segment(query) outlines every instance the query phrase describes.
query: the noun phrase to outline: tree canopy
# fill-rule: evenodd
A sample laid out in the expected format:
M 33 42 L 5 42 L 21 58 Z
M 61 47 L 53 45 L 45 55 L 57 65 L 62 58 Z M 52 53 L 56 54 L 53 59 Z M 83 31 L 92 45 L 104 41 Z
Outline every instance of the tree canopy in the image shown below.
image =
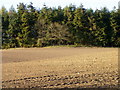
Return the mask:
M 17 12 L 12 5 L 8 12 L 4 6 L 0 9 L 0 15 L 2 18 L 2 48 L 6 48 L 25 47 L 41 47 L 55 45 L 83 45 L 92 46 L 113 47 L 120 47 L 120 9 L 115 9 L 111 11 L 110 11 L 105 7 L 100 10 L 96 9 L 95 11 L 90 8 L 91 9 L 85 9 L 83 5 L 81 5 L 78 7 L 72 4 L 63 8 L 60 7 L 62 6 L 58 6 L 58 8 L 54 8 L 48 7 L 45 4 L 44 7 L 39 10 L 38 10 L 33 6 L 33 2 L 28 5 L 27 5 L 23 3 L 19 3 L 19 5 L 17 5 Z

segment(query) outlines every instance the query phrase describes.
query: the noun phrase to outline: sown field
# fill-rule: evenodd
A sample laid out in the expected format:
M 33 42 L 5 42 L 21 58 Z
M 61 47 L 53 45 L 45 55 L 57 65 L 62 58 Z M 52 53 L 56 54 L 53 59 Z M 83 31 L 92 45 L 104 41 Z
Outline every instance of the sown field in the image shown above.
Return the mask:
M 57 48 L 39 48 L 19 49 L 2 50 L 3 57 L 2 72 L 3 77 L 2 78 L 2 87 L 5 88 L 56 88 L 86 88 L 84 87 L 91 88 L 95 88 L 100 87 L 102 88 L 107 87 L 114 88 L 118 87 L 118 48 L 69 48 L 61 47 Z

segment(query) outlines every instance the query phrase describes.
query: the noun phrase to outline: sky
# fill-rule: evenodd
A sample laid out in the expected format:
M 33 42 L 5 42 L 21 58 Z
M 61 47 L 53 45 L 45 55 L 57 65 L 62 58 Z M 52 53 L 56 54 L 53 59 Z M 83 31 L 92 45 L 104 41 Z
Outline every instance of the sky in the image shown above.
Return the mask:
M 59 6 L 64 7 L 71 4 L 78 6 L 81 6 L 79 5 L 83 4 L 84 8 L 89 8 L 87 9 L 92 8 L 94 10 L 104 8 L 102 7 L 106 7 L 110 10 L 113 10 L 114 6 L 117 8 L 118 8 L 118 3 L 120 0 L 0 0 L 0 6 L 5 6 L 7 9 L 8 11 L 12 4 L 16 10 L 18 4 L 22 2 L 22 3 L 26 4 L 30 4 L 30 2 L 32 2 L 34 7 L 38 8 L 36 9 L 42 8 L 44 4 L 49 7 L 57 7 Z

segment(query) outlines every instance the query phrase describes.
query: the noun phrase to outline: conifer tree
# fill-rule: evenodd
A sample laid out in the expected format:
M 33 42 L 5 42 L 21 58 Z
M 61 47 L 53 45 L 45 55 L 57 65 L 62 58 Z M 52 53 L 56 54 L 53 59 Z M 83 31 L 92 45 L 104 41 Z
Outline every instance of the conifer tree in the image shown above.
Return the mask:
M 9 44 L 9 40 L 8 39 L 9 35 L 7 34 L 9 23 L 9 17 L 8 12 L 4 6 L 3 6 L 1 10 L 2 16 L 2 45 L 3 43 L 2 48 L 9 48 L 10 47 Z
M 11 8 L 9 10 L 9 24 L 7 34 L 9 35 L 8 38 L 10 47 L 18 47 L 17 39 L 18 29 L 16 26 L 18 25 L 17 20 L 17 14 L 13 6 L 11 6 Z

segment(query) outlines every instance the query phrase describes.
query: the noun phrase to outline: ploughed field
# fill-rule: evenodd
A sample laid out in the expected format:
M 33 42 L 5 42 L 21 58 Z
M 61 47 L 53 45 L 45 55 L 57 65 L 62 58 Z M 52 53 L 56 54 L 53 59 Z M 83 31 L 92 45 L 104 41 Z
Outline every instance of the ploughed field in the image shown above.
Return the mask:
M 5 88 L 87 88 L 116 88 L 118 87 L 118 79 L 119 81 L 118 74 L 118 48 L 74 48 L 60 47 L 58 48 L 43 48 L 15 49 L 4 50 L 2 51 L 3 57 L 2 72 L 2 87 Z

